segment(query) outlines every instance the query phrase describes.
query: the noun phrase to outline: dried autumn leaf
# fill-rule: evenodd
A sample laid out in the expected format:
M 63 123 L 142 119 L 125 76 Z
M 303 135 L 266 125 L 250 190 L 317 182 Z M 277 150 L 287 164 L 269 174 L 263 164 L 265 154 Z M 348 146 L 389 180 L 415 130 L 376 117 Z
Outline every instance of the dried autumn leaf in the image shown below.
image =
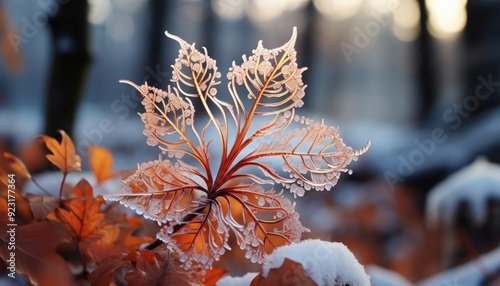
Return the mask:
M 3 156 L 6 158 L 11 160 L 10 167 L 12 172 L 18 175 L 28 179 L 31 179 L 32 177 L 30 173 L 27 169 L 24 163 L 17 157 L 8 152 L 4 152 Z
M 178 266 L 174 265 L 174 261 L 169 261 L 164 258 L 158 253 L 147 250 L 143 250 L 139 252 L 135 251 L 128 254 L 124 259 L 133 263 L 134 269 L 130 272 L 126 274 L 125 278 L 129 285 L 133 286 L 136 285 L 156 285 L 160 286 L 165 285 L 202 285 L 197 281 L 193 275 L 180 269 Z
M 317 286 L 318 284 L 308 276 L 308 275 L 301 264 L 287 258 L 285 258 L 283 263 L 281 267 L 277 268 L 271 268 L 266 278 L 261 273 L 252 280 L 250 286 L 272 286 L 276 285 L 291 286 L 297 285 L 308 286 Z
M 112 171 L 113 165 L 113 157 L 111 153 L 108 149 L 102 147 L 96 146 L 90 146 L 90 155 L 89 160 L 91 169 L 96 178 L 98 185 L 105 181 L 118 175 Z
M 57 198 L 45 196 L 42 196 L 34 194 L 27 194 L 26 197 L 31 207 L 31 210 L 35 219 L 38 221 L 45 219 L 47 215 L 53 211 L 59 204 L 60 200 Z
M 93 197 L 93 193 L 92 188 L 88 182 L 83 178 L 74 188 L 74 197 L 63 202 L 63 207 L 54 209 L 56 210 L 47 217 L 53 221 L 57 221 L 62 223 L 75 241 L 79 242 L 90 243 L 101 236 L 100 229 L 102 228 L 105 215 L 99 211 L 102 204 L 101 200 Z
M 250 57 L 243 56 L 243 64 L 233 64 L 227 75 L 230 101 L 226 102 L 217 96 L 221 75 L 214 60 L 208 56 L 206 49 L 201 52 L 177 36 L 165 33 L 180 44 L 179 55 L 173 66 L 172 83 L 165 91 L 144 84 L 140 86 L 125 80 L 144 96 L 142 101 L 145 111 L 140 116 L 145 125 L 144 133 L 150 146 L 159 146 L 164 157 L 139 165 L 138 170 L 125 181 L 125 185 L 120 193 L 106 196 L 105 199 L 117 201 L 133 209 L 138 213 L 163 225 L 157 237 L 166 243 L 168 248 L 178 253 L 185 269 L 209 268 L 229 248 L 228 239 L 232 234 L 247 258 L 254 262 L 263 263 L 265 255 L 281 245 L 299 241 L 302 233 L 308 230 L 301 225 L 293 203 L 281 194 L 286 189 L 299 196 L 310 190 L 329 190 L 336 184 L 341 172 L 349 171 L 346 166 L 367 150 L 369 145 L 359 150 L 354 150 L 343 143 L 336 128 L 294 114 L 296 109 L 302 106 L 305 87 L 302 81 L 303 68 L 297 67 L 295 50 L 296 32 L 294 28 L 291 39 L 282 46 L 274 49 L 265 49 L 260 41 Z M 198 122 L 192 100 L 198 100 L 208 118 Z M 279 175 L 276 165 L 290 173 L 290 177 Z M 254 122 L 256 118 L 268 118 L 260 127 Z M 283 190 L 275 192 L 274 183 L 281 184 Z M 291 130 L 287 129 L 293 125 L 304 125 Z M 216 152 L 210 152 L 215 148 L 221 148 Z M 209 157 L 218 154 L 215 159 Z
M 45 135 L 42 136 L 43 143 L 44 142 L 49 150 L 53 153 L 46 155 L 47 159 L 61 170 L 65 174 L 75 171 L 81 171 L 81 160 L 80 156 L 76 154 L 75 146 L 71 138 L 62 130 L 58 130 L 62 137 L 60 144 L 56 139 Z
M 13 227 L 7 226 L 8 222 L 4 219 L 8 216 L 2 212 L 0 222 L 0 257 L 5 261 L 9 260 L 11 251 L 15 251 L 15 270 L 17 274 L 26 275 L 32 284 L 37 285 L 43 285 L 43 281 L 57 283 L 51 285 L 71 285 L 70 280 L 71 274 L 64 260 L 56 251 L 56 247 L 69 240 L 67 233 L 58 225 L 50 222 L 39 222 L 15 227 L 15 250 L 10 242 L 10 233 L 7 231 L 12 231 Z
M 88 276 L 88 281 L 94 286 L 107 286 L 111 285 L 114 281 L 114 276 L 116 271 L 120 269 L 125 268 L 132 269 L 133 267 L 132 263 L 128 260 L 124 260 L 122 256 L 109 256 L 100 263 L 97 268 L 92 271 Z

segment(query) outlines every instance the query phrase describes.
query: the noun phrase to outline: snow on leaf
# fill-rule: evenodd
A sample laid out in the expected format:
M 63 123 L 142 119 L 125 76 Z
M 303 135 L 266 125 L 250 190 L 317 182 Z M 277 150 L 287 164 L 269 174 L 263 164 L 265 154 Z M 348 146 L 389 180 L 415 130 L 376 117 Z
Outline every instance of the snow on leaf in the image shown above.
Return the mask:
M 42 136 L 43 143 L 44 142 L 49 150 L 53 153 L 46 155 L 47 159 L 61 170 L 65 174 L 75 171 L 81 171 L 81 160 L 80 156 L 76 154 L 74 142 L 71 139 L 63 130 L 58 130 L 62 137 L 60 144 L 56 139 L 45 135 Z
M 150 146 L 158 145 L 165 158 L 140 164 L 136 172 L 124 181 L 124 187 L 119 193 L 104 196 L 107 200 L 117 201 L 164 226 L 156 236 L 166 243 L 168 248 L 178 253 L 184 268 L 209 268 L 227 250 L 229 237 L 233 236 L 247 258 L 254 262 L 263 263 L 265 255 L 281 245 L 299 241 L 302 232 L 307 231 L 301 224 L 293 203 L 274 190 L 273 184 L 279 184 L 300 197 L 308 190 L 329 190 L 336 184 L 341 172 L 347 171 L 346 166 L 367 150 L 369 145 L 359 150 L 354 150 L 344 144 L 338 135 L 337 129 L 296 115 L 296 109 L 302 106 L 306 85 L 301 81 L 304 68 L 298 67 L 295 48 L 296 32 L 295 27 L 290 40 L 281 47 L 267 50 L 260 41 L 250 57 L 244 56 L 241 66 L 234 63 L 227 74 L 229 95 L 228 103 L 218 96 L 220 74 L 214 60 L 208 56 L 207 50 L 198 51 L 195 46 L 167 32 L 167 36 L 180 44 L 179 54 L 172 68 L 172 83 L 163 90 L 144 84 L 140 86 L 124 80 L 142 94 L 145 111 L 140 114 L 145 126 L 144 133 Z M 277 158 L 292 176 L 287 179 L 276 170 Z M 195 119 L 194 101 L 208 118 L 202 120 Z M 219 155 L 210 160 L 210 151 L 220 147 Z M 254 123 L 261 118 L 269 119 L 258 128 Z M 296 124 L 306 125 L 289 132 L 289 127 Z M 260 169 L 263 174 L 252 173 L 255 168 Z
M 280 247 L 267 257 L 263 269 L 262 275 L 267 278 L 272 268 L 280 267 L 287 258 L 302 264 L 307 275 L 319 285 L 357 285 L 361 286 L 370 285 L 370 278 L 366 273 L 363 267 L 357 260 L 353 254 L 344 244 L 340 243 L 309 239 L 296 243 Z
M 441 223 L 445 225 L 452 226 L 459 210 L 459 205 L 463 202 L 468 204 L 472 213 L 470 215 L 478 225 L 482 224 L 485 220 L 487 215 L 487 205 L 489 199 L 493 199 L 500 200 L 500 166 L 489 162 L 483 158 L 478 158 L 475 162 L 451 175 L 432 189 L 427 199 L 426 208 L 426 216 L 428 221 L 434 225 Z
M 107 149 L 102 147 L 96 146 L 92 146 L 88 149 L 90 150 L 90 155 L 89 160 L 91 169 L 96 178 L 98 184 L 100 184 L 108 179 L 115 177 L 117 174 L 112 171 L 113 165 L 113 158 L 111 152 Z

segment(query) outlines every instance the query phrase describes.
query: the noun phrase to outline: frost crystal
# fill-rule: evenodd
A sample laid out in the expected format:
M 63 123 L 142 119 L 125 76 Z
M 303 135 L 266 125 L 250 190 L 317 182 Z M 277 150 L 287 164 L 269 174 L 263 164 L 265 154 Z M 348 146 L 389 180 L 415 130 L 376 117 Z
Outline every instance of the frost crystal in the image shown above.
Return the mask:
M 300 222 L 293 203 L 272 188 L 275 184 L 289 190 L 296 196 L 303 196 L 308 190 L 329 190 L 336 184 L 341 172 L 347 172 L 346 166 L 367 150 L 368 145 L 358 151 L 346 146 L 338 136 L 337 129 L 296 114 L 296 109 L 302 106 L 306 86 L 302 81 L 303 68 L 297 67 L 295 50 L 296 32 L 295 27 L 291 39 L 281 47 L 267 50 L 260 41 L 249 57 L 243 55 L 241 66 L 234 63 L 227 74 L 230 99 L 227 103 L 218 97 L 221 74 L 206 49 L 201 52 L 177 36 L 165 33 L 180 44 L 179 54 L 172 67 L 172 84 L 167 86 L 165 91 L 144 84 L 140 86 L 125 80 L 142 94 L 145 111 L 141 113 L 147 145 L 158 146 L 165 158 L 141 164 L 135 173 L 124 181 L 124 186 L 119 194 L 108 195 L 105 199 L 117 201 L 164 226 L 156 236 L 167 244 L 168 248 L 178 253 L 185 268 L 210 268 L 230 246 L 228 242 L 230 234 L 252 262 L 262 263 L 266 254 L 282 245 L 299 241 L 302 233 L 307 230 Z M 206 119 L 200 121 L 195 116 L 194 101 L 205 109 Z M 221 147 L 220 157 L 210 161 L 209 147 Z M 251 123 L 257 117 L 266 117 L 265 123 L 258 128 Z M 277 169 L 290 173 L 284 175 Z

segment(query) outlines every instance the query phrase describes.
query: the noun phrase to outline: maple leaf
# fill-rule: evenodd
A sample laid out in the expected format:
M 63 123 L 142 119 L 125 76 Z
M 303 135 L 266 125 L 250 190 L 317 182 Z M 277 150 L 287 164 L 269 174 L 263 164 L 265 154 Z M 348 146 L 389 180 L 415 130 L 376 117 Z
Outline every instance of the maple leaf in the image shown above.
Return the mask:
M 48 217 L 49 220 L 61 222 L 75 242 L 88 244 L 96 240 L 101 237 L 101 229 L 103 226 L 105 215 L 99 211 L 103 202 L 102 199 L 93 197 L 93 190 L 89 183 L 83 178 L 74 188 L 73 198 L 63 201 L 63 206 L 55 209 Z
M 75 147 L 73 142 L 69 136 L 62 130 L 58 130 L 62 137 L 60 144 L 56 139 L 45 135 L 42 136 L 42 140 L 46 146 L 52 153 L 47 155 L 46 154 L 46 158 L 63 172 L 63 178 L 61 182 L 59 193 L 59 198 L 63 197 L 62 196 L 63 189 L 67 174 L 74 171 L 81 171 L 81 160 L 80 156 L 76 154 Z
M 300 222 L 293 203 L 282 195 L 283 190 L 289 190 L 296 196 L 303 196 L 307 190 L 329 190 L 336 184 L 341 172 L 348 172 L 347 165 L 368 149 L 369 143 L 359 150 L 354 150 L 342 142 L 337 129 L 295 114 L 297 108 L 302 107 L 305 87 L 302 81 L 303 68 L 297 67 L 295 50 L 296 32 L 294 27 L 291 39 L 283 46 L 273 49 L 264 48 L 261 41 L 250 57 L 244 56 L 242 65 L 233 64 L 227 75 L 228 80 L 229 102 L 218 96 L 221 74 L 216 67 L 216 61 L 209 57 L 206 48 L 201 53 L 194 45 L 166 32 L 167 36 L 177 41 L 180 46 L 179 55 L 173 66 L 172 83 L 165 91 L 145 84 L 140 86 L 128 81 L 121 81 L 131 85 L 142 94 L 145 112 L 140 114 L 148 144 L 152 146 L 158 145 L 161 152 L 160 159 L 140 164 L 136 172 L 124 181 L 124 186 L 120 193 L 105 196 L 105 199 L 116 201 L 133 209 L 138 213 L 163 225 L 157 237 L 166 243 L 168 248 L 178 253 L 184 268 L 209 268 L 229 248 L 228 239 L 232 233 L 247 258 L 254 262 L 263 263 L 265 255 L 281 245 L 299 241 L 302 233 L 307 230 Z M 199 101 L 207 117 L 199 123 L 192 100 Z M 291 175 L 286 178 L 275 169 L 280 166 Z M 268 118 L 263 125 L 256 125 L 255 118 Z M 282 190 L 275 191 L 274 184 L 281 184 Z M 216 159 L 210 158 L 210 154 L 219 154 Z M 221 148 L 216 152 L 210 152 L 214 148 Z M 303 125 L 292 129 L 291 125 Z
M 95 176 L 98 184 L 100 184 L 105 181 L 118 175 L 112 171 L 113 165 L 113 158 L 111 152 L 107 149 L 102 147 L 96 146 L 92 146 L 88 149 L 90 150 L 90 155 L 89 160 L 91 169 Z
M 52 153 L 47 155 L 46 154 L 46 158 L 57 167 L 65 174 L 75 171 L 81 171 L 81 160 L 80 156 L 76 154 L 74 142 L 71 139 L 63 130 L 58 130 L 62 137 L 60 144 L 56 139 L 45 135 L 41 136 L 43 141 L 47 147 Z

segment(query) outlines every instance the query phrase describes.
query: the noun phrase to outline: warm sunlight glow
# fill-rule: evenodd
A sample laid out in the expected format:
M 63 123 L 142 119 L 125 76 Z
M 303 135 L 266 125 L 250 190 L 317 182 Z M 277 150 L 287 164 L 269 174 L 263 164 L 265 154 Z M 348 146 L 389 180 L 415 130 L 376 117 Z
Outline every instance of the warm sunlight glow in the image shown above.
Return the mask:
M 245 10 L 246 2 L 245 0 L 214 0 L 210 3 L 212 3 L 212 9 L 216 15 L 220 17 L 221 19 L 235 21 L 239 20 L 243 18 L 245 14 Z
M 287 0 L 287 5 L 286 9 L 290 11 L 291 11 L 302 8 L 302 7 L 306 6 L 309 1 L 310 0 L 289 0 L 288 2 Z
M 429 12 L 428 28 L 432 35 L 438 38 L 448 38 L 453 37 L 462 31 L 466 24 L 467 18 L 465 7 L 467 0 L 426 0 L 427 8 Z
M 349 18 L 353 16 L 358 13 L 361 7 L 362 0 L 313 0 L 314 5 L 318 11 L 333 20 L 341 21 Z
M 281 15 L 287 8 L 288 4 L 286 0 L 275 0 L 271 1 L 267 0 L 254 0 L 250 1 L 248 9 L 248 14 L 251 20 L 257 22 L 262 22 L 269 21 L 275 19 Z
M 418 35 L 420 31 L 419 27 L 420 15 L 420 11 L 416 0 L 405 0 L 400 3 L 401 6 L 393 13 L 393 31 L 397 38 L 403 41 L 411 41 L 415 40 Z
M 369 7 L 377 10 L 383 12 L 387 11 L 390 4 L 396 2 L 395 0 L 368 0 L 368 4 L 372 7 Z

